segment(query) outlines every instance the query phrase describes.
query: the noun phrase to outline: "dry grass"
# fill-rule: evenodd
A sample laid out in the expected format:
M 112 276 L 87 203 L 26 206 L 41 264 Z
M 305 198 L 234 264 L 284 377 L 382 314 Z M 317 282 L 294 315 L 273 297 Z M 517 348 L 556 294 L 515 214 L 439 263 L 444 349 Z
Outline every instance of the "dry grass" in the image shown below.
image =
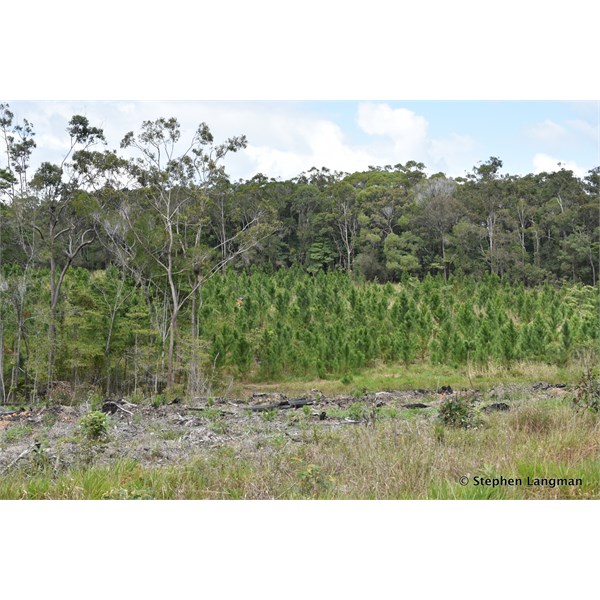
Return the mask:
M 56 473 L 47 465 L 18 470 L 6 476 L 0 483 L 0 498 L 202 498 L 225 499 L 257 498 L 384 499 L 475 498 L 600 498 L 600 418 L 592 413 L 577 411 L 566 401 L 555 400 L 533 404 L 517 404 L 511 412 L 486 415 L 481 426 L 472 430 L 441 426 L 434 418 L 396 419 L 342 427 L 329 427 L 315 424 L 303 430 L 301 439 L 295 441 L 280 433 L 259 449 L 224 447 L 207 456 L 198 458 L 182 466 L 146 468 L 132 461 L 122 461 L 110 466 L 74 469 Z M 474 476 L 494 478 L 582 478 L 582 484 L 574 486 L 474 486 Z M 458 481 L 461 476 L 470 477 L 470 483 L 463 487 Z

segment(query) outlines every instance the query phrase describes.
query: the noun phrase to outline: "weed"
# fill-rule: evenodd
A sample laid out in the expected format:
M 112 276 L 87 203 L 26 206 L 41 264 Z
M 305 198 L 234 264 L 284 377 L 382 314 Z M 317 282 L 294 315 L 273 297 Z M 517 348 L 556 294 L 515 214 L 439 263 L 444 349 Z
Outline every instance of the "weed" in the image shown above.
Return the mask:
M 165 405 L 168 401 L 167 397 L 163 394 L 158 394 L 154 396 L 153 395 L 151 402 L 151 406 L 155 408 L 159 408 L 161 406 Z
M 301 489 L 303 494 L 312 497 L 317 497 L 322 492 L 326 490 L 331 482 L 323 473 L 322 469 L 319 465 L 310 463 L 300 470 L 298 474 Z
M 399 417 L 399 413 L 398 409 L 392 406 L 383 406 L 377 408 L 376 411 L 377 418 L 384 419 L 395 419 Z
M 277 414 L 277 410 L 276 409 L 272 409 L 270 410 L 266 410 L 260 413 L 263 420 L 267 422 L 271 422 L 275 420 Z
M 440 423 L 435 423 L 433 429 L 434 437 L 437 442 L 442 444 L 445 443 L 445 438 L 446 430 L 444 426 Z
M 219 420 L 221 416 L 221 412 L 219 409 L 213 408 L 206 408 L 201 411 L 201 416 L 205 418 L 209 421 L 213 422 Z
M 134 404 L 140 404 L 144 401 L 144 397 L 143 393 L 139 390 L 136 390 L 136 391 L 132 393 L 130 398 L 129 401 Z
M 222 435 L 227 434 L 229 430 L 229 426 L 225 420 L 220 418 L 210 422 L 208 426 L 209 429 L 214 432 Z
M 21 441 L 21 440 L 32 432 L 32 427 L 28 425 L 15 425 L 6 430 L 3 437 L 6 443 L 13 443 Z
M 475 426 L 476 422 L 476 418 L 470 397 L 462 396 L 458 396 L 447 398 L 440 404 L 439 411 L 439 418 L 444 425 L 455 427 L 468 428 Z
M 88 403 L 92 411 L 98 410 L 102 405 L 104 401 L 104 396 L 100 390 L 96 389 L 90 391 L 88 395 Z
M 83 436 L 89 441 L 96 441 L 106 436 L 108 431 L 109 421 L 108 415 L 99 411 L 91 411 L 80 419 L 79 423 Z
M 178 440 L 182 436 L 181 432 L 180 432 L 176 430 L 165 430 L 167 431 L 162 431 L 158 434 L 161 439 L 166 440 Z
M 577 407 L 589 410 L 596 413 L 600 413 L 600 378 L 598 369 L 588 369 L 582 378 L 577 387 L 575 396 L 573 400 Z
M 348 415 L 351 420 L 357 421 L 366 420 L 368 417 L 368 408 L 366 404 L 361 402 L 356 402 L 351 405 L 348 410 Z
M 58 418 L 58 417 L 55 413 L 49 412 L 47 412 L 43 414 L 42 419 L 42 423 L 44 427 L 50 428 L 57 422 Z
M 270 441 L 271 446 L 276 449 L 281 449 L 287 444 L 287 440 L 284 434 L 279 433 L 272 437 Z

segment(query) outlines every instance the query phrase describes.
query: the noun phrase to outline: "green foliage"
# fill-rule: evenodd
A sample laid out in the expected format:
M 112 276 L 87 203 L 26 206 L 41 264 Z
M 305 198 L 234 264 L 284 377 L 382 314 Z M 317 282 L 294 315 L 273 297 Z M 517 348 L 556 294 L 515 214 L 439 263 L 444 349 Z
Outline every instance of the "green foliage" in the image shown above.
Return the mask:
M 468 428 L 473 427 L 476 423 L 476 418 L 471 399 L 468 396 L 458 395 L 447 398 L 440 403 L 439 412 L 439 417 L 441 422 L 445 425 L 453 427 Z
M 363 402 L 355 402 L 350 406 L 348 410 L 348 414 L 349 418 L 356 421 L 360 421 L 364 420 L 368 417 L 369 411 L 369 407 Z
M 277 409 L 269 409 L 271 410 L 266 410 L 261 412 L 260 415 L 263 421 L 270 422 L 274 421 L 277 415 Z
M 168 403 L 168 399 L 166 395 L 164 394 L 157 394 L 152 397 L 151 402 L 151 406 L 154 408 L 158 408 Z
M 574 402 L 576 406 L 596 413 L 600 413 L 600 377 L 598 369 L 590 369 L 586 372 L 577 386 Z
M 585 352 L 595 356 L 600 332 L 598 288 L 580 285 L 526 287 L 500 284 L 498 277 L 474 278 L 450 275 L 446 282 L 441 274 L 420 281 L 407 276 L 400 284 L 354 283 L 346 274 L 335 272 L 311 276 L 298 269 L 217 275 L 205 284 L 198 319 L 202 325 L 199 339 L 186 338 L 180 349 L 180 381 L 160 394 L 155 393 L 155 379 L 164 384 L 164 347 L 133 281 L 123 280 L 121 291 L 116 271 L 90 273 L 74 268 L 65 277 L 64 325 L 59 340 L 56 369 L 57 381 L 48 388 L 47 396 L 59 403 L 74 402 L 70 381 L 75 376 L 81 383 L 101 380 L 112 390 L 131 395 L 135 386 L 138 399 L 150 395 L 155 406 L 185 395 L 185 382 L 192 359 L 215 385 L 232 377 L 254 380 L 278 380 L 288 377 L 339 379 L 344 385 L 351 385 L 359 372 L 379 364 L 431 364 L 459 368 L 469 365 L 484 367 L 495 363 L 511 366 L 520 361 L 536 361 L 565 366 Z M 48 351 L 42 318 L 26 321 L 26 333 L 37 340 L 21 363 L 33 381 L 45 381 Z M 29 315 L 43 310 L 43 273 L 30 281 L 32 296 L 24 307 Z M 14 324 L 5 320 L 5 345 L 14 344 Z M 122 299 L 111 327 L 108 311 L 119 294 Z M 183 312 L 180 327 L 186 331 L 190 314 Z M 105 392 L 96 386 L 94 408 Z M 10 381 L 10 364 L 6 364 L 5 381 Z
M 21 441 L 25 437 L 29 435 L 32 431 L 32 427 L 28 425 L 13 425 L 5 430 L 2 436 L 2 440 L 7 443 L 10 444 Z
M 106 436 L 107 434 L 110 421 L 108 415 L 100 411 L 91 411 L 82 417 L 79 422 L 80 429 L 84 437 L 89 441 L 96 441 Z
M 440 173 L 428 177 L 421 162 L 378 166 L 350 174 L 316 168 L 283 182 L 259 174 L 246 181 L 230 182 L 220 162 L 228 154 L 246 147 L 244 135 L 216 144 L 207 124 L 200 123 L 187 154 L 177 155 L 182 129 L 175 117 L 143 122 L 140 133 L 128 132 L 120 145 L 136 155 L 127 160 L 114 150 L 94 151 L 93 144 L 105 141 L 102 130 L 91 125 L 86 117 L 75 115 L 66 126 L 71 146 L 63 164 L 44 163 L 29 177 L 27 168 L 35 146 L 32 123 L 17 124 L 7 104 L 1 104 L 0 219 L 2 223 L 0 289 L 2 400 L 38 399 L 60 382 L 98 385 L 104 393 L 153 394 L 164 389 L 206 394 L 231 378 L 277 380 L 290 376 L 340 379 L 349 384 L 354 374 L 380 363 L 487 367 L 492 362 L 512 368 L 520 360 L 566 365 L 591 348 L 597 354 L 600 311 L 598 307 L 599 231 L 597 215 L 598 168 L 579 178 L 570 170 L 521 176 L 501 175 L 502 161 L 497 157 L 478 163 L 466 177 L 453 180 Z M 55 402 L 72 402 L 78 399 L 54 393 Z M 70 171 L 72 186 L 65 183 L 62 166 Z

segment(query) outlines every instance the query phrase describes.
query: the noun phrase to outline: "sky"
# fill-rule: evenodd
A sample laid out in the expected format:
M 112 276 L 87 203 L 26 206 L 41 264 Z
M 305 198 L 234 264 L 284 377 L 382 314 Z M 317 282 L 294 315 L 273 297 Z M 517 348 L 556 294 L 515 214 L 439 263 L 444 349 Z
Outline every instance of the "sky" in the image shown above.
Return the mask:
M 37 146 L 32 165 L 45 161 L 60 161 L 68 148 L 69 138 L 64 129 L 73 114 L 85 115 L 92 125 L 103 127 L 110 148 L 118 148 L 121 139 L 129 131 L 138 131 L 143 120 L 175 116 L 181 124 L 183 141 L 190 138 L 200 122 L 207 122 L 218 143 L 231 136 L 245 134 L 248 140 L 248 148 L 226 159 L 226 169 L 232 180 L 248 179 L 258 173 L 277 179 L 292 178 L 313 167 L 349 172 L 414 160 L 424 163 L 429 173 L 443 172 L 450 176 L 463 176 L 481 162 L 495 156 L 503 160 L 503 173 L 520 174 L 569 169 L 582 178 L 589 169 L 600 165 L 599 134 L 600 103 L 568 101 L 349 101 L 99 101 L 8 101 L 17 121 L 27 118 L 34 125 Z

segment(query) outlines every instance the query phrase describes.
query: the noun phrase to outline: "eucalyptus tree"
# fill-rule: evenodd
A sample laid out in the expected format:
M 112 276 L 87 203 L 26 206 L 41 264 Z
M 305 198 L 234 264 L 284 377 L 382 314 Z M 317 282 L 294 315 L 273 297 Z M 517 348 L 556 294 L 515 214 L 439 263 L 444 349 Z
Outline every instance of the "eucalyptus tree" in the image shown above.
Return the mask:
M 21 370 L 21 348 L 25 333 L 25 300 L 30 281 L 30 270 L 36 255 L 35 244 L 28 221 L 23 215 L 30 204 L 30 193 L 28 172 L 31 155 L 36 146 L 33 125 L 25 118 L 20 125 L 16 122 L 8 104 L 0 104 L 0 125 L 5 159 L 4 166 L 0 170 L 0 202 L 2 210 L 0 216 L 0 307 L 0 346 L 0 373 L 2 396 L 6 401 L 17 392 Z M 4 333 L 5 323 L 9 322 L 8 313 L 10 303 L 14 310 L 14 325 L 15 331 L 10 386 L 6 385 L 4 375 Z M 2 276 L 3 265 L 7 262 L 20 268 L 7 279 Z
M 424 228 L 438 241 L 442 260 L 444 279 L 447 280 L 449 262 L 446 255 L 448 236 L 454 226 L 458 223 L 460 215 L 460 209 L 455 198 L 456 182 L 445 177 L 434 177 L 418 184 L 416 192 L 416 201 L 419 211 L 417 219 Z
M 339 251 L 340 261 L 346 271 L 351 274 L 353 270 L 354 252 L 358 237 L 359 227 L 359 208 L 356 199 L 357 194 L 355 189 L 350 183 L 343 181 L 337 181 L 326 192 L 329 200 L 331 213 L 335 226 L 336 234 L 334 239 Z
M 95 240 L 95 230 L 86 212 L 88 197 L 83 188 L 93 183 L 88 174 L 82 171 L 81 153 L 89 152 L 90 147 L 106 141 L 102 129 L 91 126 L 86 116 L 76 115 L 70 119 L 67 129 L 70 140 L 69 146 L 60 163 L 43 162 L 32 177 L 30 185 L 34 199 L 30 214 L 31 224 L 39 239 L 38 246 L 39 260 L 49 265 L 50 305 L 48 328 L 49 335 L 48 382 L 53 381 L 55 368 L 58 307 L 62 287 L 67 273 L 80 253 Z
M 502 161 L 496 157 L 492 157 L 486 161 L 473 168 L 472 174 L 467 175 L 467 181 L 458 188 L 460 199 L 468 213 L 467 220 L 473 229 L 478 231 L 479 236 L 486 240 L 485 258 L 488 265 L 489 272 L 493 274 L 498 272 L 497 249 L 500 210 L 504 207 L 504 197 L 505 189 L 503 185 L 504 181 L 499 172 L 502 167 Z
M 136 205 L 121 205 L 120 210 L 135 257 L 146 279 L 151 278 L 164 289 L 167 296 L 168 323 L 167 384 L 170 388 L 175 382 L 175 350 L 179 338 L 178 319 L 183 308 L 192 301 L 192 343 L 196 342 L 200 326 L 195 314 L 199 307 L 199 293 L 205 281 L 223 269 L 225 265 L 250 249 L 270 232 L 259 211 L 236 231 L 227 235 L 224 215 L 216 237 L 209 217 L 215 212 L 214 200 L 221 204 L 225 173 L 222 162 L 227 154 L 244 149 L 247 143 L 245 136 L 232 137 L 217 145 L 207 124 L 202 122 L 185 145 L 181 138 L 181 127 L 176 118 L 160 118 L 154 121 L 144 121 L 138 134 L 130 131 L 123 139 L 120 147 L 132 150 L 135 155 L 129 160 L 129 171 L 136 181 L 135 193 L 127 196 Z M 223 202 L 219 207 L 225 210 L 226 206 Z M 192 367 L 199 367 L 194 360 Z

